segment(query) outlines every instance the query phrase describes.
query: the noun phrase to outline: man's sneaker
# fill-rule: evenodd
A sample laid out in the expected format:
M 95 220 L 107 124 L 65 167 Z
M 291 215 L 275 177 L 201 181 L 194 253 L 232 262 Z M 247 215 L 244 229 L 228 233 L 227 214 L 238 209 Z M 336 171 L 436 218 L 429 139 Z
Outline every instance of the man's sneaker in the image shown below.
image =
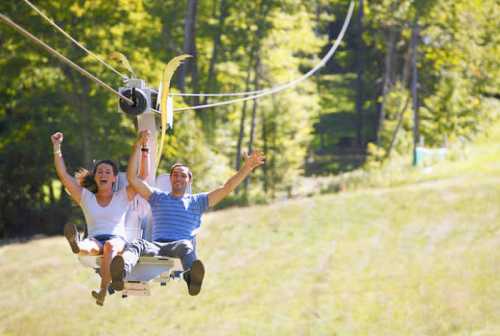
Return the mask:
M 184 274 L 184 278 L 187 282 L 189 295 L 193 296 L 198 295 L 201 290 L 201 286 L 203 281 L 205 270 L 203 264 L 200 260 L 195 260 L 192 265 L 191 270 L 190 270 Z
M 78 244 L 78 232 L 76 227 L 74 224 L 67 223 L 64 227 L 64 235 L 68 242 L 69 242 L 71 249 L 73 253 L 78 254 L 80 251 Z
M 124 260 L 122 256 L 118 255 L 113 258 L 111 263 L 110 265 L 110 269 L 111 277 L 112 281 L 110 286 L 115 290 L 119 291 L 123 290 L 124 286 L 125 271 L 124 268 Z

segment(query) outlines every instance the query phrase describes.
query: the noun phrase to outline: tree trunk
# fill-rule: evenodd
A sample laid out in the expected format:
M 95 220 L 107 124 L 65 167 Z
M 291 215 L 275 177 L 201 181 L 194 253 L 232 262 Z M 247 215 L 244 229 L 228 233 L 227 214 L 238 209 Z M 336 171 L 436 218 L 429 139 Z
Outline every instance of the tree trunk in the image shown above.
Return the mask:
M 192 91 L 195 93 L 200 93 L 199 75 L 197 63 L 197 59 L 196 55 L 197 55 L 196 47 L 194 44 L 194 48 L 192 53 L 193 57 L 190 64 L 191 64 L 191 69 Z M 191 100 L 192 102 L 192 106 L 196 106 L 199 105 L 200 101 L 200 97 L 196 96 L 193 96 Z
M 402 109 L 398 114 L 398 122 L 392 134 L 390 143 L 386 154 L 386 158 L 390 158 L 396 140 L 404 119 L 404 114 L 412 97 L 408 96 Z M 412 55 L 413 49 L 413 42 L 414 41 L 410 40 L 410 44 L 404 57 L 404 62 L 401 80 L 405 89 L 410 87 L 409 83 L 411 66 Z
M 241 166 L 241 157 L 242 145 L 245 133 L 245 129 L 246 113 L 248 99 L 243 102 L 242 112 L 240 119 L 239 135 L 238 138 L 236 151 L 235 168 L 238 172 Z M 249 60 L 249 65 L 245 85 L 245 91 L 250 91 L 250 81 L 252 69 L 251 65 L 253 60 L 251 57 Z
M 81 160 L 83 166 L 91 164 L 91 146 L 89 140 L 91 136 L 89 131 L 91 120 L 90 113 L 91 115 L 91 107 L 88 103 L 90 92 L 88 79 L 80 77 L 76 77 L 72 69 L 62 63 L 60 67 L 62 71 L 72 84 L 73 89 L 65 94 L 66 98 L 71 106 L 76 109 L 79 117 L 80 126 L 79 128 L 80 132 L 79 136 L 81 145 Z
M 387 48 L 385 60 L 385 69 L 382 90 L 382 101 L 380 105 L 379 116 L 377 131 L 377 137 L 376 142 L 379 147 L 381 145 L 380 141 L 380 137 L 383 130 L 384 123 L 385 117 L 385 106 L 387 94 L 388 94 L 392 85 L 392 77 L 391 79 L 394 50 L 396 39 L 396 31 L 395 27 L 389 27 L 389 34 L 387 44 Z
M 248 152 L 251 153 L 253 148 L 254 139 L 256 122 L 256 113 L 258 105 L 258 99 L 253 99 L 253 106 L 251 124 L 250 137 L 248 145 Z M 257 54 L 254 73 L 255 73 L 254 82 L 254 90 L 257 91 L 259 90 L 259 76 L 260 60 L 260 56 Z
M 258 55 L 260 48 L 260 41 L 263 35 L 263 30 L 264 26 L 263 22 L 262 22 L 267 15 L 271 7 L 265 5 L 266 3 L 261 4 L 259 7 L 257 24 L 257 31 L 255 35 L 249 55 L 248 71 L 246 80 L 245 91 L 249 91 L 250 83 L 250 75 L 255 66 L 253 64 L 254 59 L 255 55 Z M 246 115 L 246 111 L 247 101 L 244 102 L 241 119 L 240 120 L 240 129 L 236 153 L 236 169 L 239 170 L 241 162 L 241 152 L 242 144 L 244 136 L 244 130 Z M 254 70 L 255 76 L 254 83 L 259 80 L 256 79 L 258 75 L 256 70 Z M 254 103 L 254 108 L 256 108 L 255 101 Z M 235 192 L 238 193 L 238 187 Z
M 249 156 L 252 153 L 254 141 L 255 134 L 256 120 L 256 114 L 258 106 L 258 99 L 253 99 L 253 105 L 251 123 L 250 138 L 248 144 L 248 152 Z M 259 51 L 257 51 L 254 73 L 255 74 L 254 81 L 254 90 L 259 90 L 259 78 L 260 58 Z M 245 194 L 247 193 L 248 187 L 250 180 L 250 175 L 245 179 L 244 186 Z
M 356 131 L 357 143 L 360 148 L 362 148 L 364 140 L 363 137 L 363 109 L 364 97 L 363 86 L 364 58 L 363 56 L 365 51 L 362 37 L 363 33 L 363 15 L 364 5 L 363 0 L 358 0 L 358 28 L 357 32 L 356 65 L 357 70 L 356 89 L 357 87 L 356 101 L 355 103 L 357 116 L 356 125 Z
M 243 103 L 241 116 L 240 119 L 239 133 L 236 151 L 235 168 L 238 172 L 241 167 L 241 163 L 242 157 L 241 159 L 243 141 L 245 134 L 246 114 L 247 110 L 247 106 L 248 100 L 245 100 Z M 251 74 L 253 69 L 252 65 L 253 61 L 253 57 L 250 57 L 246 80 L 245 81 L 245 91 L 250 91 L 250 84 Z M 239 186 L 234 190 L 235 194 L 239 194 L 240 188 Z
M 416 16 L 412 34 L 412 44 L 413 48 L 412 57 L 412 82 L 411 86 L 412 98 L 412 105 L 414 114 L 413 131 L 413 165 L 417 165 L 417 157 L 416 153 L 417 147 L 419 143 L 420 137 L 419 125 L 420 121 L 418 101 L 418 80 L 417 61 L 418 45 L 419 27 L 417 22 L 418 18 Z
M 387 148 L 386 158 L 389 158 L 392 152 L 397 136 L 402 125 L 402 123 L 404 119 L 404 113 L 406 110 L 408 106 L 410 101 L 410 97 L 408 96 L 403 107 L 399 113 L 398 116 L 398 122 L 392 134 L 390 143 L 388 149 Z
M 224 25 L 225 19 L 227 18 L 229 11 L 229 7 L 226 0 L 221 0 L 221 6 L 220 10 L 218 23 L 217 30 L 214 36 L 213 43 L 213 49 L 208 72 L 205 90 L 207 92 L 212 92 L 214 87 L 215 77 L 215 66 L 217 63 L 219 53 L 219 49 L 221 45 L 221 37 Z M 209 97 L 204 97 L 203 104 L 207 104 Z
M 188 59 L 185 63 L 180 66 L 179 73 L 179 88 L 183 93 L 185 90 L 185 86 L 186 76 L 191 72 L 192 86 L 195 90 L 198 86 L 198 76 L 196 56 L 196 47 L 195 40 L 196 30 L 195 32 L 196 23 L 197 0 L 188 0 L 184 26 L 184 41 L 183 52 L 192 56 L 192 58 Z M 198 105 L 199 98 L 195 97 L 191 100 L 186 97 L 184 99 L 186 103 Z
M 264 153 L 268 153 L 268 137 L 267 122 L 267 118 L 265 109 L 263 109 L 262 112 L 261 122 L 262 124 L 262 131 L 263 151 Z M 267 194 L 268 190 L 268 168 L 266 164 L 265 163 L 262 167 L 263 175 L 263 189 L 265 194 Z
M 221 46 L 221 37 L 223 30 L 226 17 L 227 18 L 229 11 L 229 7 L 226 0 L 221 0 L 221 5 L 217 29 L 213 38 L 213 46 L 206 83 L 204 91 L 209 93 L 214 92 L 216 73 L 215 67 L 217 63 L 219 55 L 219 51 Z M 213 144 L 213 136 L 216 126 L 215 109 L 207 109 L 203 116 L 201 117 L 204 125 L 204 130 L 209 142 Z M 209 96 L 204 96 L 202 102 L 203 105 L 208 104 Z M 214 9 L 216 6 L 214 0 Z
M 175 54 L 181 54 L 182 50 L 179 45 L 176 44 L 175 40 L 172 36 L 171 32 L 173 28 L 174 21 L 167 18 L 169 17 L 165 17 L 162 21 L 161 39 L 164 45 L 166 50 L 170 50 Z M 176 12 L 178 7 L 182 3 L 178 2 L 174 2 L 171 8 L 172 12 Z
M 408 88 L 410 87 L 409 80 L 410 80 L 411 68 L 412 52 L 413 52 L 412 40 L 410 40 L 410 43 L 406 53 L 405 54 L 404 58 L 404 62 L 401 81 L 405 84 L 404 88 Z
M 245 91 L 250 91 L 250 81 L 251 73 L 254 68 L 253 62 L 255 56 L 260 48 L 260 40 L 262 33 L 262 25 L 259 25 L 249 55 L 248 69 L 247 76 L 245 83 Z M 236 160 L 235 164 L 236 170 L 239 170 L 241 162 L 241 154 L 242 144 L 244 136 L 244 130 L 246 115 L 246 108 L 248 100 L 245 100 L 243 103 L 242 113 L 240 121 L 240 128 L 238 141 L 236 153 Z M 265 16 L 267 13 L 267 11 L 263 10 Z M 256 72 L 254 76 L 257 76 Z

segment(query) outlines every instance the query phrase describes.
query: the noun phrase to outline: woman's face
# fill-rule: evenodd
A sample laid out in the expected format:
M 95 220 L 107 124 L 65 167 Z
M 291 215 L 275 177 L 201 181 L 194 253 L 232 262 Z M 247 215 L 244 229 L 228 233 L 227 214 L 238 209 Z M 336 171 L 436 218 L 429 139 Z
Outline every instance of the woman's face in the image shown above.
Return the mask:
M 113 185 L 116 181 L 116 177 L 113 172 L 113 168 L 110 164 L 104 163 L 102 163 L 97 166 L 94 178 L 97 186 L 98 190 L 107 189 L 112 189 Z

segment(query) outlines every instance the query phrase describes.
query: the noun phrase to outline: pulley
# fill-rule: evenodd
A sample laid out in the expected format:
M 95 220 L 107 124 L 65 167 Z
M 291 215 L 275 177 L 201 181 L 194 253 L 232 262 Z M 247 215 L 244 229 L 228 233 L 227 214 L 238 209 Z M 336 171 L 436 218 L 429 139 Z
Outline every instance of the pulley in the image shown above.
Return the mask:
M 122 99 L 119 100 L 119 106 L 122 111 L 128 114 L 135 116 L 139 115 L 146 111 L 148 107 L 148 98 L 146 94 L 140 89 L 134 88 L 124 88 L 120 90 L 121 94 L 126 97 L 131 99 L 135 103 L 130 104 Z

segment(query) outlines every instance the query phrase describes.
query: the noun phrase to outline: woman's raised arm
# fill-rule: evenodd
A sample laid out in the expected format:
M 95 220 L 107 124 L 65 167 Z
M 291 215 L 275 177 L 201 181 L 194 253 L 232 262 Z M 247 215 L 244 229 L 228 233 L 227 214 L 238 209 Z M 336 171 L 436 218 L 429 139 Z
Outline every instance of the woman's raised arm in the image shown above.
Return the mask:
M 67 172 L 66 168 L 62 154 L 61 147 L 63 140 L 63 133 L 57 132 L 51 136 L 51 140 L 53 145 L 54 163 L 58 177 L 68 191 L 70 195 L 78 204 L 80 203 L 82 188 L 72 176 Z

